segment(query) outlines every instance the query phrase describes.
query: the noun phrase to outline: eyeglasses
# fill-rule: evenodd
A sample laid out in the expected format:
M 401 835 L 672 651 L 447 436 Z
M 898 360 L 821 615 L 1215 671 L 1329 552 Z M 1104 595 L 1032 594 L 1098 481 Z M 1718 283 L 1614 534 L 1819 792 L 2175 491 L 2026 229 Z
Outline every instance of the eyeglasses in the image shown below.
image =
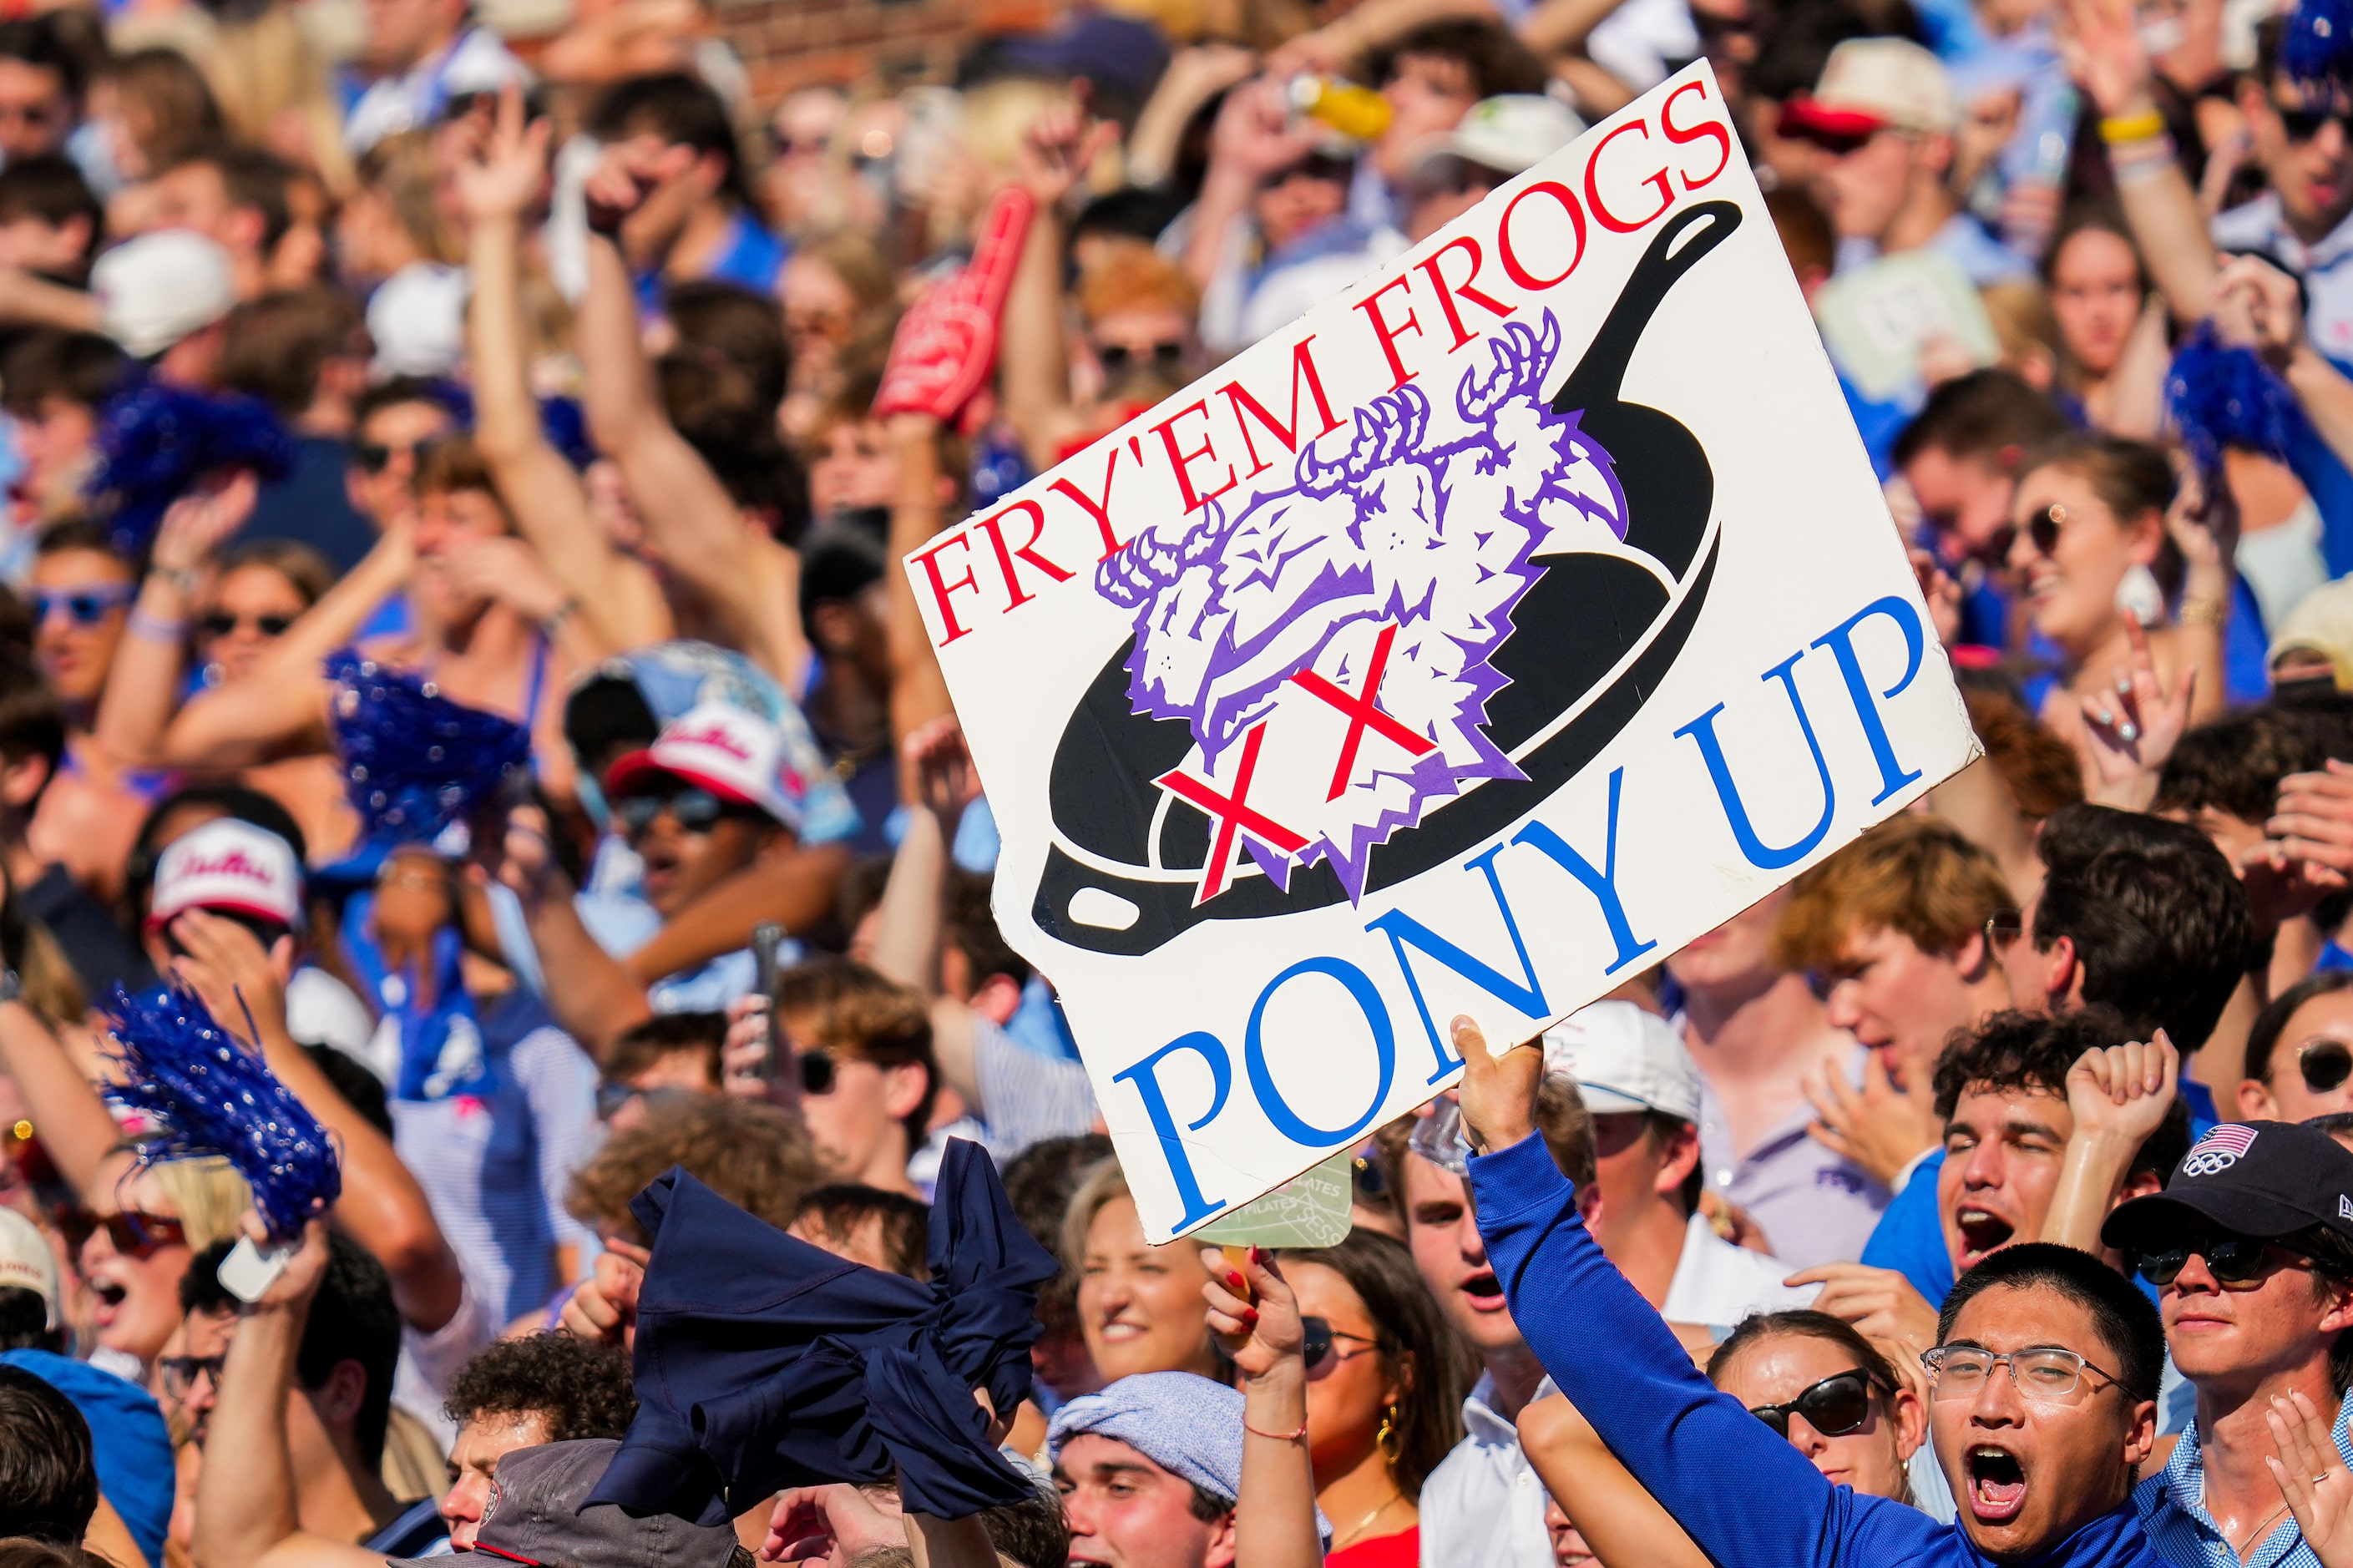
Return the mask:
M 2118 1384 L 2119 1379 L 2074 1352 L 2059 1347 L 2031 1347 L 2010 1353 L 1997 1353 L 1978 1345 L 1944 1345 L 1922 1352 L 1922 1363 L 1932 1373 L 1935 1399 L 1972 1397 L 1986 1385 L 1997 1365 L 2006 1365 L 2014 1386 L 2025 1397 L 2044 1402 L 2070 1401 L 2078 1393 L 2084 1373 L 2091 1372 L 2109 1384 Z
M 100 624 L 109 614 L 130 602 L 136 591 L 132 584 L 115 584 L 57 591 L 31 590 L 26 600 L 36 626 L 47 623 L 52 616 L 61 613 L 76 626 L 88 627 Z
M 429 444 L 429 438 L 426 441 L 395 444 L 357 442 L 353 448 L 354 458 L 364 471 L 371 475 L 378 475 L 384 472 L 396 454 L 406 456 L 413 461 L 423 447 Z
M 2250 1285 L 2266 1273 L 2274 1248 L 2292 1257 L 2302 1257 L 2275 1240 L 2227 1233 L 2190 1238 L 2163 1251 L 2139 1255 L 2136 1272 L 2159 1289 L 2173 1285 L 2191 1256 L 2200 1257 L 2216 1282 L 2227 1288 Z
M 2327 1093 L 2341 1088 L 2353 1075 L 2353 1049 L 2344 1042 L 2329 1039 L 2308 1042 L 2298 1053 L 2296 1064 L 2306 1089 L 2313 1093 Z
M 1117 374 L 1126 370 L 1132 363 L 1146 362 L 1157 368 L 1172 370 L 1181 367 L 1187 345 L 1181 341 L 1163 341 L 1141 347 L 1120 343 L 1107 343 L 1097 346 L 1096 356 L 1106 374 Z
M 161 1358 L 155 1363 L 164 1392 L 174 1400 L 185 1400 L 193 1389 L 199 1375 L 206 1376 L 216 1390 L 219 1386 L 226 1358 L 225 1354 L 207 1357 L 175 1356 Z
M 1987 919 L 1982 927 L 1982 934 L 1989 948 L 1997 951 L 2005 949 L 2023 934 L 2022 912 L 2014 910 L 1999 911 Z
M 1822 1380 L 1802 1391 L 1795 1399 L 1784 1403 L 1750 1407 L 1750 1412 L 1784 1438 L 1788 1437 L 1790 1415 L 1803 1415 L 1815 1431 L 1825 1436 L 1842 1436 L 1857 1430 L 1869 1419 L 1872 1380 L 1867 1372 L 1858 1367 Z
M 197 623 L 200 631 L 207 637 L 216 638 L 227 636 L 243 626 L 250 626 L 261 636 L 273 639 L 283 635 L 292 624 L 294 617 L 280 614 L 243 616 L 222 611 L 215 611 L 200 616 Z
M 2038 552 L 2046 556 L 2053 553 L 2068 518 L 2067 510 L 2063 505 L 2053 503 L 2036 513 L 2026 521 L 2024 530 Z
M 2273 106 L 2289 140 L 2295 142 L 2307 142 L 2316 138 L 2323 128 L 2333 121 L 2346 129 L 2348 138 L 2353 138 L 2353 111 L 2335 108 L 2315 109 L 2282 105 L 2274 99 Z
M 1303 1354 L 1308 1380 L 1316 1381 L 1327 1377 L 1343 1363 L 1377 1351 L 1381 1347 L 1379 1340 L 1336 1330 L 1323 1317 L 1303 1315 L 1302 1321 L 1304 1336 Z M 1366 1348 L 1343 1353 L 1335 1348 L 1335 1341 L 1350 1341 Z
M 123 1210 L 102 1217 L 84 1209 L 68 1209 L 58 1215 L 58 1226 L 75 1254 L 100 1230 L 105 1231 L 115 1252 L 144 1261 L 166 1247 L 185 1245 L 185 1229 L 181 1220 L 137 1210 Z
M 691 833 L 708 833 L 731 809 L 731 805 L 705 788 L 689 785 L 666 792 L 637 793 L 622 796 L 614 803 L 614 809 L 627 834 L 636 836 L 647 829 L 667 810 L 681 829 Z

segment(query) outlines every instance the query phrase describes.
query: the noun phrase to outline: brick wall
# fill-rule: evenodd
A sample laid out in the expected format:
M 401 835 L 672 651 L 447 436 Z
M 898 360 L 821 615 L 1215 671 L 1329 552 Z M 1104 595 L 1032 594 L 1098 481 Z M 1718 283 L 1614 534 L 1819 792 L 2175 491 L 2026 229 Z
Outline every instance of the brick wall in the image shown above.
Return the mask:
M 751 70 L 755 97 L 765 105 L 797 86 L 825 82 L 851 87 L 871 85 L 892 88 L 913 80 L 947 80 L 959 54 L 973 39 L 993 32 L 1023 30 L 1046 25 L 1063 8 L 1060 0 L 721 0 L 721 16 L 731 40 Z

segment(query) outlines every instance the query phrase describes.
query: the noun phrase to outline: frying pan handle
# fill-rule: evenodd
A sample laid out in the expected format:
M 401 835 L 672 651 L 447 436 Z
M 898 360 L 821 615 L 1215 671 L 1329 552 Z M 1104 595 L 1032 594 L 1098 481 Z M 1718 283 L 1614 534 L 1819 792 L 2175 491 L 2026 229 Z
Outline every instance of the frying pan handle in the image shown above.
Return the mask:
M 1554 401 L 1556 413 L 1619 401 L 1623 378 L 1636 347 L 1659 306 L 1680 279 L 1728 237 L 1742 223 L 1742 209 L 1731 201 L 1711 200 L 1684 209 L 1666 220 L 1633 269 L 1626 286 L 1577 368 Z

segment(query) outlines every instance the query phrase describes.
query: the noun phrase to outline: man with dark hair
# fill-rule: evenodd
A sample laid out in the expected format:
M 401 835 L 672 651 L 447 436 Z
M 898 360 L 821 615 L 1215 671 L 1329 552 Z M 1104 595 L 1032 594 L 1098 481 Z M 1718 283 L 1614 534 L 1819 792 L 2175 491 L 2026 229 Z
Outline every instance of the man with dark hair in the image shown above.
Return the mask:
M 551 1443 L 625 1436 L 637 1408 L 628 1355 L 616 1348 L 569 1334 L 542 1333 L 500 1342 L 474 1355 L 452 1380 L 445 1408 L 459 1429 L 448 1458 L 449 1486 L 439 1505 L 454 1549 L 472 1551 L 501 1459 L 518 1449 Z
M 16 268 L 74 288 L 84 285 L 104 231 L 104 209 L 75 164 L 66 156 L 52 154 L 9 161 L 0 170 L 0 267 Z
M 62 865 L 38 853 L 28 839 L 33 818 L 66 753 L 66 720 L 57 695 L 26 654 L 0 647 L 0 851 L 18 906 L 26 918 L 46 928 L 60 948 L 87 997 L 103 996 L 117 980 L 138 984 L 151 974 L 145 961 L 126 940 L 108 904 L 94 896 Z
M 590 114 L 587 130 L 608 148 L 624 148 L 641 181 L 651 180 L 652 187 L 618 226 L 617 240 L 638 281 L 641 305 L 658 306 L 665 285 L 692 279 L 718 279 L 772 294 L 786 258 L 786 248 L 761 223 L 726 106 L 708 85 L 684 72 L 630 78 L 610 89 Z
M 724 1014 L 703 1011 L 657 1013 L 617 1035 L 602 1066 L 599 1111 L 608 1129 L 617 1133 L 639 1123 L 649 1104 L 681 1095 L 723 1093 L 722 1059 L 727 1025 Z
M 21 526 L 45 522 L 81 506 L 79 489 L 95 437 L 98 405 L 123 382 L 131 363 L 117 342 L 95 332 L 41 326 L 17 336 L 0 357 L 0 405 L 15 422 L 14 446 L 24 468 L 14 484 L 13 515 Z
M 2010 370 L 1995 367 L 1972 372 L 1938 384 L 1895 440 L 1892 461 L 1918 505 L 1926 533 L 1918 540 L 1956 579 L 1963 591 L 1961 642 L 1997 648 L 2007 647 L 2009 598 L 1999 582 L 2012 534 L 2010 510 L 2016 477 L 2026 454 L 2073 427 L 2058 404 Z
M 1832 1483 L 1811 1460 L 1704 1377 L 1662 1321 L 1607 1260 L 1577 1213 L 1577 1196 L 1534 1131 L 1541 1053 L 1490 1049 L 1471 1019 L 1456 1018 L 1452 1043 L 1465 1062 L 1461 1107 L 1477 1154 L 1469 1164 L 1481 1230 L 1516 1320 L 1562 1392 L 1713 1562 L 1827 1568 L 1833 1563 L 1972 1564 L 2033 1561 L 2052 1568 L 2147 1568 L 2155 1562 L 2129 1497 L 2135 1469 L 2152 1452 L 2162 1340 L 2155 1311 L 2126 1280 L 2096 1259 L 2073 1249 L 2035 1243 L 1994 1257 L 1948 1298 L 1929 1353 L 1929 1425 L 1939 1466 L 1959 1504 L 1957 1521 L 1942 1525 L 1905 1500 L 1862 1496 Z
M 787 1233 L 829 1252 L 871 1268 L 922 1281 L 931 1278 L 926 1261 L 929 1206 L 914 1197 L 857 1184 L 832 1184 L 811 1192 L 803 1200 Z
M 89 1424 L 64 1394 L 34 1373 L 13 1366 L 0 1366 L 0 1537 L 24 1537 L 62 1547 L 79 1547 L 98 1508 L 100 1492 Z
M 184 1279 L 185 1387 L 182 1406 L 216 1462 L 204 1465 L 197 1482 L 195 1556 L 201 1568 L 312 1568 L 318 1564 L 417 1553 L 446 1532 L 433 1500 L 394 1500 L 379 1477 L 402 1323 L 385 1267 L 354 1241 L 313 1221 L 296 1256 L 260 1301 L 241 1312 L 216 1278 L 227 1243 L 196 1257 Z
M 8 163 L 61 153 L 80 119 L 86 81 L 82 63 L 48 16 L 37 15 L 0 23 L 0 160 Z
M 273 278 L 273 259 L 295 222 L 290 195 L 296 172 L 284 161 L 261 148 L 225 142 L 194 149 L 163 170 L 154 179 L 157 226 L 190 229 L 220 244 L 230 258 L 235 292 L 239 300 L 252 300 L 266 291 Z
M 1367 59 L 1366 79 L 1376 84 L 1391 110 L 1388 124 L 1358 165 L 1350 190 L 1349 211 L 1361 221 L 1403 228 L 1404 199 L 1420 158 L 1432 142 L 1454 131 L 1476 103 L 1502 95 L 1541 95 L 1549 77 L 1544 63 L 1509 27 L 1489 16 L 1433 18 L 1412 28 Z
M 415 482 L 419 450 L 456 428 L 458 422 L 443 393 L 430 384 L 414 377 L 396 377 L 362 391 L 353 404 L 351 462 L 345 475 L 346 495 L 353 509 L 365 517 L 379 533 L 397 517 L 413 515 L 417 503 Z
M 316 551 L 342 574 L 355 565 L 375 542 L 370 521 L 353 504 L 347 481 L 356 399 L 365 391 L 372 346 L 358 303 L 342 290 L 318 285 L 267 292 L 240 303 L 228 316 L 219 372 L 222 384 L 268 401 L 290 427 L 296 441 L 295 461 L 289 473 L 262 486 L 250 516 L 234 537 L 237 544 L 265 539 L 295 541 Z

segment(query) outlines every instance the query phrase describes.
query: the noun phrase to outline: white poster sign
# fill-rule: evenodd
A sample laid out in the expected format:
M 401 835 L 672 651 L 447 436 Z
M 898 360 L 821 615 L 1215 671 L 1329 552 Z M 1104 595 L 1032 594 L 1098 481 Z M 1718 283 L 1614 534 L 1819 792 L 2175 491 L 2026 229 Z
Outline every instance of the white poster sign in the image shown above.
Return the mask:
M 1237 1207 L 1445 1089 L 1460 1071 L 1447 1025 L 1467 1012 L 1496 1040 L 1525 1038 L 1731 916 L 1968 763 L 1977 746 L 1901 543 L 1708 68 L 1698 64 L 1655 89 L 1398 259 L 911 557 L 906 563 L 1003 837 L 995 908 L 1008 939 L 1058 985 L 1150 1237 L 1163 1241 Z

